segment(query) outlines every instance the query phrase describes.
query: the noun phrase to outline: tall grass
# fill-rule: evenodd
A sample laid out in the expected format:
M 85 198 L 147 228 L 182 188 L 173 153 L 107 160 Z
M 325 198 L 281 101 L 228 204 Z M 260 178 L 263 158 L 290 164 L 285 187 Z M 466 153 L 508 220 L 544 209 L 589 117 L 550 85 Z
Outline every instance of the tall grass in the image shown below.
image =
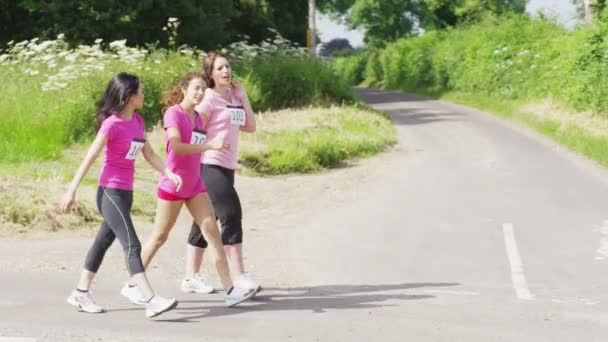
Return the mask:
M 62 38 L 52 41 L 39 41 L 35 39 L 18 43 L 11 42 L 0 55 L 0 114 L 0 133 L 3 138 L 0 144 L 0 163 L 13 163 L 31 160 L 59 158 L 65 148 L 76 142 L 89 139 L 94 135 L 96 103 L 112 75 L 123 71 L 137 74 L 144 84 L 145 104 L 141 112 L 148 126 L 155 125 L 162 116 L 161 92 L 172 87 L 181 76 L 191 70 L 200 70 L 200 52 L 183 46 L 174 51 L 127 47 L 125 41 L 112 42 L 102 49 L 102 41 L 98 40 L 93 44 L 69 48 Z M 261 110 L 295 105 L 300 106 L 323 102 L 338 103 L 351 98 L 349 90 L 333 73 L 326 64 L 304 58 L 301 49 L 287 49 L 285 40 L 278 40 L 281 50 L 267 41 L 260 46 L 234 45 L 232 53 L 239 53 L 234 62 L 251 94 L 254 109 Z M 272 73 L 272 64 L 282 66 Z M 249 58 L 248 53 L 254 53 L 256 58 Z

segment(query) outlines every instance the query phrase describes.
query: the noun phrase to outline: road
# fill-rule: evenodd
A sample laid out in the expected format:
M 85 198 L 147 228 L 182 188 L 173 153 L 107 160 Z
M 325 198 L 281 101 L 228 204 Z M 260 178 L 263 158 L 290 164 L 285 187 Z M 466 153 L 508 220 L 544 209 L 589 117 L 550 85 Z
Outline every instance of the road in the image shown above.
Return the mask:
M 357 88 L 359 98 L 392 116 L 398 131 L 399 144 L 386 153 L 350 167 L 313 176 L 303 175 L 254 180 L 243 177 L 237 181 L 244 196 L 254 202 L 257 194 L 279 183 L 294 198 L 267 210 L 244 206 L 251 241 L 246 247 L 247 259 L 255 261 L 254 273 L 267 288 L 256 300 L 234 309 L 223 308 L 221 294 L 205 295 L 182 294 L 176 289 L 183 268 L 184 240 L 189 218 L 184 215 L 150 275 L 159 292 L 180 299 L 180 307 L 151 321 L 145 318 L 142 309 L 131 305 L 117 294 L 125 275 L 119 248 L 115 248 L 102 267 L 95 288 L 95 298 L 109 310 L 103 315 L 80 314 L 64 302 L 75 281 L 90 238 L 77 236 L 58 239 L 0 240 L 0 342 L 13 341 L 465 341 L 607 341 L 608 333 L 608 172 L 528 130 L 473 109 L 403 93 Z M 298 192 L 303 181 L 325 179 L 318 191 Z

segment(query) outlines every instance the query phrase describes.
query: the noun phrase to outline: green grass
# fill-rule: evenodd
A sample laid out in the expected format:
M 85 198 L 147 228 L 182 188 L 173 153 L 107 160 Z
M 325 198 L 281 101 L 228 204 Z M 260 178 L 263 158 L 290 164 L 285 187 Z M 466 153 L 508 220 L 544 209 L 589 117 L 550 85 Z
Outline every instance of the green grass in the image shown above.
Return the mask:
M 24 50 L 14 48 L 8 55 L 0 48 L 0 119 L 0 164 L 10 164 L 44 160 L 58 160 L 62 155 L 64 150 L 73 144 L 88 141 L 94 136 L 96 124 L 96 104 L 112 76 L 119 72 L 130 72 L 139 76 L 145 90 L 144 107 L 140 111 L 149 129 L 162 118 L 162 93 L 175 85 L 179 79 L 189 71 L 200 70 L 200 63 L 195 53 L 185 54 L 175 51 L 132 49 L 123 48 L 116 51 L 101 50 L 98 46 L 78 47 L 84 51 L 74 51 L 56 41 L 52 48 L 30 42 Z M 269 56 L 246 62 L 234 62 L 235 69 L 241 70 L 255 110 L 277 109 L 292 106 L 307 106 L 313 104 L 336 104 L 352 98 L 349 87 L 337 79 L 329 66 L 321 61 L 289 56 Z
M 382 151 L 396 142 L 396 130 L 385 114 L 359 106 L 297 109 L 261 114 L 258 118 L 258 132 L 251 134 L 242 134 L 240 159 L 245 173 L 263 175 L 299 172 L 304 173 L 345 165 L 348 159 L 369 156 Z M 55 160 L 28 160 L 17 163 L 0 163 L 0 199 L 0 236 L 13 236 L 17 234 L 41 231 L 61 231 L 79 229 L 96 229 L 100 219 L 95 206 L 95 197 L 102 156 L 94 163 L 81 185 L 77 195 L 77 204 L 71 215 L 58 215 L 56 211 L 58 202 L 77 169 L 89 146 L 87 141 L 72 145 Z M 137 162 L 134 202 L 132 212 L 133 216 L 152 222 L 156 208 L 155 190 L 159 175 L 141 158 Z M 161 132 L 157 129 L 148 133 L 148 138 L 155 149 L 162 145 Z
M 581 154 L 605 167 L 608 167 L 608 153 L 606 153 L 606 146 L 608 146 L 608 137 L 604 136 L 598 136 L 587 131 L 583 128 L 570 126 L 566 125 L 565 128 L 559 121 L 540 119 L 522 110 L 526 102 L 519 100 L 510 100 L 493 97 L 488 96 L 484 94 L 475 94 L 459 92 L 447 92 L 438 97 L 442 99 L 475 107 L 489 112 L 503 118 L 508 119 L 531 128 L 555 141 L 571 150 Z
M 241 154 L 241 162 L 250 171 L 260 174 L 282 174 L 295 172 L 304 173 L 343 166 L 348 159 L 369 156 L 382 151 L 388 146 L 396 143 L 396 133 L 391 121 L 376 112 L 355 107 L 334 107 L 323 111 L 312 118 L 314 126 L 293 130 L 281 130 L 269 132 L 255 133 L 250 137 L 245 137 Z M 283 113 L 283 120 L 298 120 L 298 112 Z M 250 147 L 262 145 L 255 149 Z

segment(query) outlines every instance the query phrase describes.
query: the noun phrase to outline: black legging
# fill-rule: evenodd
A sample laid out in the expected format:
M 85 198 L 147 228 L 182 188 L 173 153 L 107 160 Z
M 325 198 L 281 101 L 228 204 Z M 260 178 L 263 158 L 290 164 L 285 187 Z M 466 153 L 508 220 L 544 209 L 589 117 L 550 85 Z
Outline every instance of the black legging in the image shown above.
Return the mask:
M 235 174 L 234 170 L 211 164 L 202 164 L 201 169 L 201 175 L 207 188 L 208 194 L 216 215 L 219 219 L 221 224 L 222 239 L 223 245 L 230 245 L 241 244 L 243 236 L 242 223 L 242 212 L 240 200 L 234 186 L 234 178 Z M 196 247 L 205 248 L 209 245 L 200 232 L 200 228 L 197 224 L 193 223 L 191 229 L 188 239 L 188 243 Z
M 141 245 L 133 225 L 130 214 L 133 201 L 133 192 L 118 189 L 106 188 L 99 186 L 97 194 L 97 206 L 104 219 L 93 243 L 89 250 L 85 260 L 85 269 L 91 272 L 97 273 L 107 250 L 117 237 L 125 252 L 126 264 L 128 270 L 131 275 L 144 272 L 144 269 L 141 257 Z

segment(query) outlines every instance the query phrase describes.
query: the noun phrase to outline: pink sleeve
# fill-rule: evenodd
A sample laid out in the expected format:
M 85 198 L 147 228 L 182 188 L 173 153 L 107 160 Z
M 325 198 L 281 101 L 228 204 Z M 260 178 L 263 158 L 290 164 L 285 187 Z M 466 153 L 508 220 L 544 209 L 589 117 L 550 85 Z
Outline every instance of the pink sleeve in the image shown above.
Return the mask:
M 210 96 L 205 96 L 203 100 L 200 104 L 195 107 L 195 109 L 198 113 L 202 115 L 206 115 L 208 117 L 210 116 L 213 109 L 213 98 Z
M 113 125 L 111 121 L 114 121 L 109 119 L 112 117 L 110 116 L 103 121 L 99 130 L 98 133 L 99 134 L 106 136 L 109 140 L 113 138 L 113 134 L 114 130 L 112 130 Z
M 146 128 L 144 119 L 143 118 L 140 114 L 136 113 L 134 113 L 134 114 L 138 121 L 143 135 L 142 134 L 142 138 L 145 137 Z
M 163 126 L 165 129 L 168 128 L 179 128 L 180 127 L 178 117 L 178 112 L 173 108 L 169 108 L 165 113 L 163 119 Z
M 214 106 L 213 105 L 213 98 L 210 96 L 205 96 L 203 100 L 200 104 L 195 107 L 195 109 L 199 114 L 205 124 L 203 126 L 207 126 L 212 114 Z M 204 130 L 208 127 L 203 127 Z

